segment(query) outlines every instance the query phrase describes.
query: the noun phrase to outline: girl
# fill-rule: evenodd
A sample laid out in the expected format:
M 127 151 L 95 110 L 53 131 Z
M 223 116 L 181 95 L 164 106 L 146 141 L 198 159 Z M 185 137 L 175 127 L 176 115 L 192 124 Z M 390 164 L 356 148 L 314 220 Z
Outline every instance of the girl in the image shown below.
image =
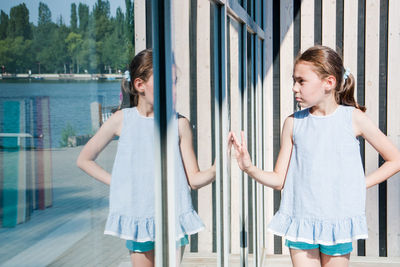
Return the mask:
M 154 266 L 154 241 L 155 237 L 154 206 L 154 149 L 153 90 L 152 61 L 152 51 L 148 49 L 141 52 L 133 59 L 130 65 L 131 95 L 130 101 L 132 107 L 120 110 L 113 114 L 85 146 L 77 159 L 77 165 L 87 173 L 103 183 L 110 185 L 110 209 L 105 228 L 105 234 L 113 235 L 127 240 L 125 246 L 129 249 L 133 266 Z M 175 157 L 177 220 L 177 247 L 188 244 L 187 236 L 198 232 L 205 227 L 192 206 L 189 185 L 193 190 L 211 183 L 215 176 L 215 165 L 204 171 L 200 171 L 195 156 L 192 145 L 192 135 L 189 121 L 182 116 L 172 122 L 178 127 L 175 148 L 177 152 Z M 111 175 L 93 161 L 115 135 L 119 136 L 117 153 Z
M 293 266 L 348 266 L 350 252 L 352 251 L 352 240 L 367 238 L 367 227 L 365 213 L 365 201 L 366 189 L 386 180 L 400 170 L 400 153 L 384 134 L 379 130 L 365 114 L 365 107 L 358 105 L 354 98 L 354 77 L 343 66 L 342 59 L 334 50 L 323 46 L 316 46 L 308 49 L 295 60 L 293 78 L 293 90 L 296 100 L 302 109 L 286 118 L 283 126 L 280 151 L 274 170 L 269 172 L 258 169 L 252 163 L 246 145 L 243 132 L 241 133 L 242 143 L 240 144 L 232 131 L 228 137 L 230 146 L 234 145 L 238 164 L 241 169 L 258 182 L 278 190 L 283 189 L 280 208 L 268 226 L 274 234 L 286 237 L 286 244 L 289 248 Z M 360 154 L 358 136 L 364 137 L 382 156 L 386 162 L 371 174 L 364 176 Z

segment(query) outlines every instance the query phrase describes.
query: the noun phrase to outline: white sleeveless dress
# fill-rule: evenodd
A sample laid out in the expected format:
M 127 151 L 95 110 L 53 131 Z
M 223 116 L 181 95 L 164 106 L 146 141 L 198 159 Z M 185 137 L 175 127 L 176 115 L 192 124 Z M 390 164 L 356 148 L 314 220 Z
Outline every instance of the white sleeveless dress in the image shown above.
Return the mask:
M 353 107 L 340 105 L 332 114 L 325 116 L 314 116 L 307 109 L 294 113 L 293 140 L 294 144 L 279 210 L 275 215 L 269 225 L 269 230 L 278 235 L 283 236 L 288 240 L 296 242 L 303 242 L 312 244 L 333 245 L 340 243 L 346 243 L 356 239 L 364 239 L 368 237 L 368 231 L 365 213 L 365 202 L 366 192 L 365 177 L 360 154 L 359 143 L 354 134 L 352 122 Z
M 154 172 L 154 119 L 140 115 L 136 107 L 123 109 L 123 125 L 120 137 L 118 143 L 118 148 L 113 167 L 110 191 L 110 200 L 109 213 L 106 224 L 104 233 L 107 234 L 117 236 L 123 239 L 139 242 L 155 241 Z M 203 223 L 194 209 L 193 209 L 190 191 L 183 165 L 179 147 L 179 137 L 177 128 L 177 135 L 174 146 L 175 148 L 175 160 L 176 185 L 175 189 L 176 193 L 176 240 L 178 240 L 186 235 L 190 235 L 201 231 L 204 227 Z M 175 127 L 178 127 L 178 119 L 172 121 Z

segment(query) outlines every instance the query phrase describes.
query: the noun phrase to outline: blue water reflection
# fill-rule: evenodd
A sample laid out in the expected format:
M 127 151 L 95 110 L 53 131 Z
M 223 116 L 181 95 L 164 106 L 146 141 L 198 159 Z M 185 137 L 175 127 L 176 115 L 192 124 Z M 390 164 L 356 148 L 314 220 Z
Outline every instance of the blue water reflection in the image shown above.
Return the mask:
M 69 81 L 35 81 L 27 82 L 4 80 L 0 81 L 0 102 L 10 102 L 14 101 L 26 103 L 31 100 L 44 99 L 48 98 L 48 111 L 45 110 L 42 112 L 49 113 L 51 141 L 51 147 L 60 147 L 61 135 L 63 130 L 70 125 L 77 135 L 83 135 L 93 133 L 91 118 L 90 104 L 95 101 L 99 102 L 104 107 L 118 106 L 119 101 L 120 83 L 117 81 Z M 11 119 L 15 117 L 19 118 L 22 114 L 15 114 L 15 109 L 5 110 L 3 106 L 3 118 Z M 25 115 L 31 115 L 37 119 L 37 109 L 33 107 L 33 115 L 26 110 Z M 4 130 L 4 120 L 0 118 L 0 131 Z M 15 137 L 14 140 L 10 140 L 5 142 L 17 142 Z M 33 135 L 37 136 L 38 132 Z

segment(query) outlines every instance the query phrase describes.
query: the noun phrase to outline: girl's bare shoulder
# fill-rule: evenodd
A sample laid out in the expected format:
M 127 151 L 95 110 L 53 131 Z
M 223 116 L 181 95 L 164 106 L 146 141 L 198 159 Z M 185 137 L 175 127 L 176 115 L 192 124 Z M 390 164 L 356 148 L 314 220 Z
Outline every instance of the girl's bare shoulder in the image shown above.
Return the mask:
M 366 130 L 365 127 L 369 127 L 369 128 L 374 126 L 373 122 L 370 119 L 364 112 L 357 108 L 354 108 L 352 116 L 353 127 L 354 133 L 357 136 L 363 135 L 363 132 Z
M 119 136 L 121 131 L 123 122 L 124 114 L 123 110 L 118 110 L 106 120 L 102 126 L 102 128 L 104 128 L 109 131 L 112 131 L 114 134 Z

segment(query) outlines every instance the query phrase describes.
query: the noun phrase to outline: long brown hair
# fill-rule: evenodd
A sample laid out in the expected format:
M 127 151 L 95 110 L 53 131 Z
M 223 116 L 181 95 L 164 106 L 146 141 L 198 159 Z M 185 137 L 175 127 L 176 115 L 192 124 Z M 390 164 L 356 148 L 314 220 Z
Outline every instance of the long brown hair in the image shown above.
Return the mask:
M 338 104 L 349 106 L 353 106 L 365 112 L 366 108 L 362 106 L 357 103 L 354 97 L 355 79 L 351 73 L 344 79 L 345 70 L 342 59 L 334 50 L 328 47 L 319 45 L 311 47 L 297 57 L 295 61 L 295 65 L 301 62 L 308 62 L 312 64 L 314 68 L 314 70 L 318 75 L 322 79 L 326 78 L 331 75 L 335 77 L 336 81 L 335 94 L 335 99 Z
M 133 59 L 130 64 L 129 68 L 130 78 L 129 86 L 124 86 L 123 89 L 129 92 L 130 98 L 130 106 L 133 107 L 138 105 L 139 93 L 135 87 L 134 88 L 134 83 L 135 79 L 140 78 L 146 83 L 151 76 L 153 72 L 153 64 L 152 49 L 145 49 L 137 54 Z

